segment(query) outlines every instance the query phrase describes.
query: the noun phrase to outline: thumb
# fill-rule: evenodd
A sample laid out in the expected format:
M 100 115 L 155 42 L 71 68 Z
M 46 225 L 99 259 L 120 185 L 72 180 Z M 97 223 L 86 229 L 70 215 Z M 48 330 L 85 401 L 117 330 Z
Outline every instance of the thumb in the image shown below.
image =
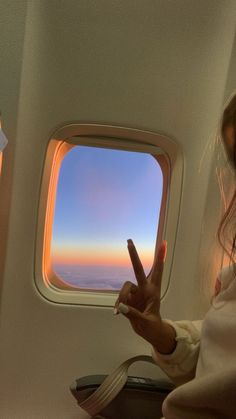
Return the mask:
M 139 320 L 144 319 L 143 313 L 142 313 L 138 310 L 130 306 L 126 305 L 122 303 L 120 303 L 118 307 L 118 311 L 123 314 L 123 315 L 131 320 L 134 319 Z

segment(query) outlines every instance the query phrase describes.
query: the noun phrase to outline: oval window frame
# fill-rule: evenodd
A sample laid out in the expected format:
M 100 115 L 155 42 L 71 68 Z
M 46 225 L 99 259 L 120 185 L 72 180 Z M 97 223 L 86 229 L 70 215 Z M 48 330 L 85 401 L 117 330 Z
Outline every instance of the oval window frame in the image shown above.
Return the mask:
M 155 252 L 164 236 L 168 243 L 168 251 L 162 283 L 162 297 L 163 299 L 168 289 L 171 275 L 177 231 L 182 191 L 183 173 L 183 157 L 180 149 L 175 142 L 168 137 L 161 134 L 129 128 L 108 125 L 88 124 L 70 124 L 64 126 L 56 131 L 49 141 L 46 153 L 41 185 L 35 251 L 35 283 L 39 292 L 48 300 L 58 303 L 113 307 L 117 297 L 117 292 L 104 290 L 98 291 L 73 288 L 60 279 L 53 271 L 51 265 L 50 251 L 52 230 L 52 224 L 55 202 L 57 181 L 61 162 L 65 154 L 76 145 L 83 145 L 121 150 L 137 151 L 151 154 L 158 162 L 161 167 L 163 175 L 163 192 L 156 243 Z

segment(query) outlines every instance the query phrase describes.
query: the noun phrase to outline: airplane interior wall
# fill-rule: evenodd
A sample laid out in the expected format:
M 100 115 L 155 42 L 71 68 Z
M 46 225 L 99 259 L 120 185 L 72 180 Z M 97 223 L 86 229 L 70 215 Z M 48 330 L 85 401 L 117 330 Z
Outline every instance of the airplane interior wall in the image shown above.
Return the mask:
M 162 305 L 162 316 L 174 319 L 193 319 L 203 314 L 205 306 L 200 304 L 199 267 L 207 256 L 203 243 L 202 224 L 210 226 L 208 232 L 213 234 L 216 227 L 219 195 L 208 196 L 214 176 L 212 156 L 207 153 L 200 171 L 199 166 L 208 142 L 214 135 L 223 105 L 227 97 L 236 86 L 235 2 L 230 0 L 170 0 L 120 1 L 52 0 L 1 0 L 0 73 L 0 105 L 3 128 L 10 142 L 4 152 L 0 188 L 0 298 L 0 418 L 5 419 L 75 419 L 80 417 L 79 410 L 69 391 L 69 386 L 76 377 L 98 373 L 108 373 L 128 357 L 150 352 L 149 346 L 132 331 L 126 319 L 121 316 L 113 317 L 113 309 L 104 307 L 85 307 L 48 302 L 37 290 L 34 279 L 36 230 L 42 173 L 48 141 L 57 128 L 71 122 L 116 125 L 166 134 L 182 148 L 184 157 L 184 175 L 180 214 L 170 286 Z M 157 367 L 140 364 L 131 372 L 156 377 L 162 375 Z

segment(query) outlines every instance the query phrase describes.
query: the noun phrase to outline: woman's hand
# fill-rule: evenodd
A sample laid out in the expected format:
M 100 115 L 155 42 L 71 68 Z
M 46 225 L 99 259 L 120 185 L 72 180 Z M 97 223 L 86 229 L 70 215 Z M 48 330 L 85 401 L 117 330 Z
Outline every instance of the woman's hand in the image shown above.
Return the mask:
M 153 345 L 160 353 L 172 353 L 176 346 L 175 335 L 175 331 L 173 327 L 167 323 L 163 322 L 160 315 L 160 305 L 161 283 L 167 247 L 167 244 L 164 240 L 158 251 L 156 259 L 149 277 L 146 277 L 142 264 L 132 240 L 128 240 L 128 249 L 138 286 L 129 281 L 125 282 L 121 290 L 115 305 L 114 312 L 116 315 L 120 312 L 128 318 L 135 332 Z

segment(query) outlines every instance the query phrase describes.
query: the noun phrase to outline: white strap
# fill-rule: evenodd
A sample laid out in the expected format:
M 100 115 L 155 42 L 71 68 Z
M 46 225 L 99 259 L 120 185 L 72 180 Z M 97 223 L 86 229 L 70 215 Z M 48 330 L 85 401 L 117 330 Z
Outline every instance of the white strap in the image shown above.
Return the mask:
M 79 403 L 80 407 L 86 411 L 92 417 L 96 415 L 104 409 L 119 393 L 125 384 L 127 380 L 128 375 L 127 373 L 130 365 L 137 361 L 144 361 L 155 364 L 155 363 L 152 357 L 146 355 L 142 355 L 131 358 L 127 360 L 123 363 L 114 371 L 108 376 L 106 378 L 96 391 L 84 401 Z

